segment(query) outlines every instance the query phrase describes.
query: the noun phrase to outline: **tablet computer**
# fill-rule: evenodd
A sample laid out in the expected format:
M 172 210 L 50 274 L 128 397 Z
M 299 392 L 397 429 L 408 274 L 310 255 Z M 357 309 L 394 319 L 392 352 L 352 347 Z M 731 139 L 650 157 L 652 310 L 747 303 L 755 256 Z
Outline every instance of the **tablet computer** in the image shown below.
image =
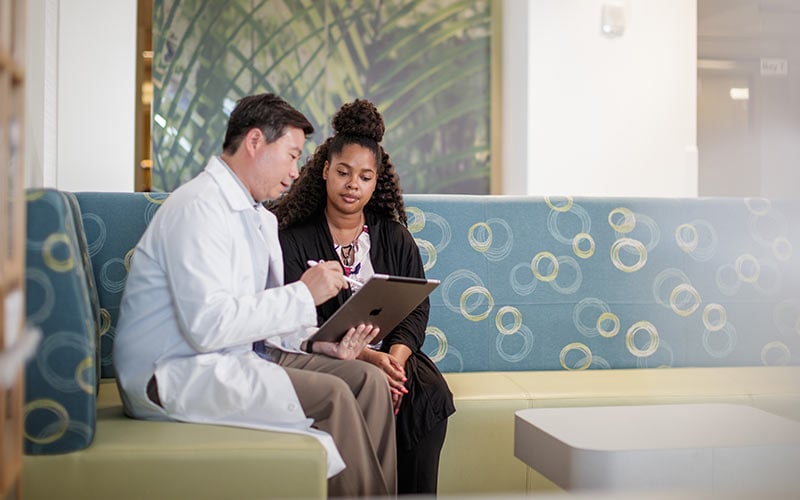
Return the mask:
M 363 323 L 369 323 L 380 327 L 379 335 L 370 343 L 376 343 L 389 333 L 429 295 L 439 284 L 440 280 L 374 274 L 358 292 L 353 294 L 337 311 L 322 324 L 317 332 L 309 340 L 338 342 L 350 328 Z

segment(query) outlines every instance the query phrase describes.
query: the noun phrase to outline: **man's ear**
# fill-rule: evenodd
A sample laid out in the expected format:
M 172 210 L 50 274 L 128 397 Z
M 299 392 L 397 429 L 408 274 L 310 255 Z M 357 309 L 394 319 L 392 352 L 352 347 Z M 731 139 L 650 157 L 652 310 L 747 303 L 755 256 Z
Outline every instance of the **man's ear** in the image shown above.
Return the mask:
M 324 165 L 322 174 L 323 180 L 327 180 L 329 168 L 329 162 L 326 160 Z
M 243 141 L 243 145 L 245 146 L 247 151 L 249 155 L 253 155 L 260 143 L 264 138 L 263 134 L 260 129 L 256 128 L 251 128 L 247 133 Z

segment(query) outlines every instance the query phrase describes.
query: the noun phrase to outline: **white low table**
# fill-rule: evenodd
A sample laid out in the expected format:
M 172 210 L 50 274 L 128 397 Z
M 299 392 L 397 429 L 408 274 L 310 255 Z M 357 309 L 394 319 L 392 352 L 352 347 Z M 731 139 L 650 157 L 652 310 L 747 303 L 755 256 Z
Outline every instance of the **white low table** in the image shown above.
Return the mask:
M 784 491 L 800 487 L 800 423 L 750 406 L 733 404 L 676 404 L 638 406 L 537 408 L 517 411 L 515 419 L 515 456 L 562 488 L 569 490 L 681 490 L 702 491 L 753 490 Z

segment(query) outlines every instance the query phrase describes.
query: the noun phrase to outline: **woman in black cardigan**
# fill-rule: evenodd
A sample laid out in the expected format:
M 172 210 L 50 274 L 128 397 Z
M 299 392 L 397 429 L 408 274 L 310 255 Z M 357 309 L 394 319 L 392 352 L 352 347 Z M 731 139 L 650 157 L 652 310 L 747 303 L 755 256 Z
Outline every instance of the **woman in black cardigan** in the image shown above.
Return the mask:
M 357 100 L 343 106 L 333 117 L 334 135 L 319 146 L 286 196 L 273 207 L 281 228 L 279 234 L 284 256 L 285 283 L 296 281 L 307 267 L 309 260 L 339 260 L 345 274 L 363 283 L 374 273 L 424 278 L 422 260 L 413 238 L 406 228 L 407 221 L 399 181 L 390 158 L 380 144 L 384 131 L 383 118 L 373 104 L 365 100 Z M 428 319 L 429 303 L 426 299 L 373 349 L 365 348 L 358 359 L 378 365 L 386 373 L 393 396 L 397 421 L 398 475 L 398 494 L 436 494 L 439 456 L 444 441 L 448 418 L 455 410 L 450 390 L 434 363 L 421 351 Z M 332 315 L 358 287 L 352 286 L 317 308 L 320 323 Z

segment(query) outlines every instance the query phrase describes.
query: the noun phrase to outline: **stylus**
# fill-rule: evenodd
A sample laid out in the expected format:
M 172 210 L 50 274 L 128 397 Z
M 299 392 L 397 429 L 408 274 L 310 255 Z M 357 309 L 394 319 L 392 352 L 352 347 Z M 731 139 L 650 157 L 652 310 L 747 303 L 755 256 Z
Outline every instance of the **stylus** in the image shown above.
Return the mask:
M 359 288 L 363 286 L 363 283 L 360 282 L 352 278 L 343 275 L 344 279 L 349 283 Z M 306 264 L 310 267 L 316 266 L 319 263 L 325 261 L 320 261 L 308 260 Z

